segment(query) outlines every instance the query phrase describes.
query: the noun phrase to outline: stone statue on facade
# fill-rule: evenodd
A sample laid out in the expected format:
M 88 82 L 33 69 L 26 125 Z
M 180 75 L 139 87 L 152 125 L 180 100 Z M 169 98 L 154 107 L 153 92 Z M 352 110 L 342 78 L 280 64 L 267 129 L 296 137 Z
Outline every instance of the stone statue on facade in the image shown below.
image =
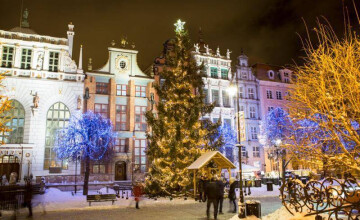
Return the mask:
M 25 9 L 24 13 L 23 11 L 21 26 L 23 28 L 29 28 L 28 16 L 29 14 L 28 9 Z
M 37 91 L 34 96 L 33 94 L 33 108 L 37 109 L 39 106 L 39 97 L 37 93 Z
M 230 59 L 230 55 L 232 52 L 232 50 L 231 52 L 228 48 L 227 51 L 226 55 L 227 59 Z
M 77 109 L 80 110 L 82 106 L 82 101 L 81 96 L 78 96 L 77 103 Z
M 37 67 L 36 68 L 37 70 L 41 70 L 43 67 L 43 62 L 44 56 L 43 52 L 40 52 L 38 56 L 37 63 Z
M 194 45 L 196 54 L 197 53 L 199 53 L 199 50 L 200 48 L 198 43 L 197 43 L 195 44 Z
M 220 50 L 218 46 L 216 52 L 216 53 L 217 54 L 215 55 L 220 57 L 221 55 L 220 54 Z
M 18 176 L 16 172 L 12 172 L 10 175 L 9 181 L 9 185 L 15 185 L 17 181 L 17 176 Z
M 210 50 L 208 45 L 204 45 L 204 47 L 206 50 L 206 54 L 209 55 L 210 55 Z

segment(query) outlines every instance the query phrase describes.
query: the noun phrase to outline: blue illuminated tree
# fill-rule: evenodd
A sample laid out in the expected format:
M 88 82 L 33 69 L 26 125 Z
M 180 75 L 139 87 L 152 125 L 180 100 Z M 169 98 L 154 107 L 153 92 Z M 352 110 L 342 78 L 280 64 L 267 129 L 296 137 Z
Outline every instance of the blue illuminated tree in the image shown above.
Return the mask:
M 237 143 L 237 136 L 236 132 L 230 125 L 226 124 L 224 124 L 218 128 L 219 132 L 218 131 L 219 136 L 222 136 L 223 145 L 219 149 L 221 152 L 225 154 L 227 158 L 233 162 L 234 162 L 233 151 L 234 148 Z
M 59 159 L 67 159 L 70 161 L 74 161 L 80 158 L 85 164 L 85 168 L 84 187 L 83 194 L 87 196 L 88 190 L 88 185 L 90 169 L 90 161 L 109 160 L 112 155 L 112 149 L 114 138 L 113 128 L 109 119 L 104 118 L 99 114 L 95 114 L 90 111 L 83 114 L 79 117 L 73 116 L 70 120 L 69 125 L 64 129 L 59 130 L 56 139 L 56 146 L 54 150 Z

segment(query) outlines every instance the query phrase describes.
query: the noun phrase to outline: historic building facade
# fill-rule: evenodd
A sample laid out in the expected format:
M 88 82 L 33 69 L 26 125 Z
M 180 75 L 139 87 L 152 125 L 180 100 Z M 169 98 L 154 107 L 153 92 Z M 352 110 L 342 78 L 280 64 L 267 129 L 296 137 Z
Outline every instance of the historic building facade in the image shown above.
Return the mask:
M 74 32 L 72 23 L 68 25 L 67 39 L 40 35 L 30 29 L 27 19 L 28 14 L 27 9 L 24 13 L 21 27 L 17 27 L 8 31 L 0 30 L 0 72 L 7 76 L 3 82 L 4 87 L 1 92 L 11 99 L 13 108 L 7 115 L 13 118 L 7 124 L 13 131 L 0 134 L 0 139 L 4 144 L 0 146 L 0 175 L 6 175 L 8 179 L 11 172 L 16 172 L 19 176 L 19 180 L 23 180 L 23 177 L 31 174 L 35 177 L 54 175 L 74 175 L 74 165 L 57 159 L 53 150 L 56 130 L 66 126 L 71 116 L 83 112 L 83 88 L 84 75 L 80 64 L 79 68 L 72 58 L 72 52 Z
M 268 113 L 275 108 L 282 108 L 287 112 L 287 108 L 286 106 L 287 102 L 286 98 L 289 94 L 291 86 L 292 71 L 288 69 L 273 65 L 265 64 L 254 64 L 253 67 L 254 75 L 256 76 L 257 82 L 259 86 L 260 108 L 261 116 L 261 126 L 265 126 L 266 122 L 266 118 Z M 269 141 L 265 141 L 264 146 L 264 157 L 266 166 L 266 172 L 277 171 L 279 166 L 278 165 L 278 159 L 277 161 L 272 158 L 269 158 L 268 156 L 273 146 L 268 146 Z
M 243 115 L 243 119 L 239 122 L 241 123 L 240 127 L 244 126 L 244 130 L 241 134 L 242 156 L 242 162 L 258 168 L 263 171 L 264 167 L 264 153 L 263 148 L 259 142 L 258 136 L 260 131 L 260 121 L 262 116 L 260 110 L 260 105 L 259 86 L 256 78 L 248 62 L 248 57 L 243 53 L 238 57 L 235 74 L 238 80 L 240 111 Z
M 145 117 L 146 111 L 152 110 L 154 93 L 152 86 L 153 79 L 141 71 L 137 63 L 137 57 L 138 51 L 134 50 L 134 45 L 128 49 L 126 40 L 122 40 L 121 45 L 117 48 L 114 41 L 108 49 L 109 53 L 108 61 L 101 69 L 93 70 L 90 64 L 86 73 L 85 88 L 85 95 L 89 94 L 89 98 L 86 102 L 86 109 L 102 115 L 109 118 L 114 126 L 117 135 L 114 148 L 115 152 L 115 156 L 110 163 L 93 163 L 90 169 L 92 175 L 108 176 L 107 180 L 116 181 L 132 180 L 135 178 L 143 178 L 147 168 L 146 148 L 147 148 L 146 132 L 148 129 Z

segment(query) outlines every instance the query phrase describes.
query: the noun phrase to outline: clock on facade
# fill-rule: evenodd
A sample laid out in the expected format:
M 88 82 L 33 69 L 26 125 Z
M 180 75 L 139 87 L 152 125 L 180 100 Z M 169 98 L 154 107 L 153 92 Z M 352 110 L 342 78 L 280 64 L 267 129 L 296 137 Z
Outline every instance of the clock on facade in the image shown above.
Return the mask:
M 128 57 L 121 55 L 119 55 L 116 59 L 116 68 L 120 71 L 124 71 L 128 69 L 129 63 Z

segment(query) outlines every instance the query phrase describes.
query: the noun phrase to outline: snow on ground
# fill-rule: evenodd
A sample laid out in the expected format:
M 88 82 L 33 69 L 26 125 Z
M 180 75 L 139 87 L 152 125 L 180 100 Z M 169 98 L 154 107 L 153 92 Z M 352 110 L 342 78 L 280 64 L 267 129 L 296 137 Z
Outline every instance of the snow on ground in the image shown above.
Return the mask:
M 135 206 L 134 198 L 131 196 L 131 192 L 127 191 L 129 197 L 130 198 L 126 199 L 126 193 L 124 194 L 124 198 L 117 198 L 113 206 L 111 201 L 107 202 L 92 202 L 90 207 L 88 202 L 86 202 L 86 196 L 82 195 L 82 191 L 79 191 L 74 197 L 71 192 L 64 191 L 54 188 L 46 189 L 46 193 L 42 195 L 35 195 L 33 199 L 34 212 L 42 212 L 44 206 L 46 211 L 70 210 L 89 209 L 109 209 L 123 207 Z M 159 198 L 155 201 L 154 199 L 143 198 L 141 203 L 148 206 L 166 203 L 169 204 L 184 204 L 195 203 L 193 199 L 186 200 L 178 198 L 174 198 L 171 202 L 169 198 Z M 97 191 L 89 191 L 89 195 L 95 195 L 100 193 L 103 194 L 107 194 L 106 188 L 103 188 Z M 111 189 L 107 193 L 112 194 L 116 193 Z
M 257 197 L 277 197 L 280 195 L 279 186 L 275 185 L 273 185 L 273 191 L 267 191 L 267 187 L 266 185 L 262 185 L 262 187 L 251 187 L 250 192 L 251 190 L 251 194 L 246 196 L 246 198 Z M 236 192 L 237 196 L 238 198 L 239 196 L 239 192 L 238 188 Z M 245 190 L 243 187 L 244 194 L 245 196 Z M 247 188 L 246 191 L 247 192 L 248 192 Z

